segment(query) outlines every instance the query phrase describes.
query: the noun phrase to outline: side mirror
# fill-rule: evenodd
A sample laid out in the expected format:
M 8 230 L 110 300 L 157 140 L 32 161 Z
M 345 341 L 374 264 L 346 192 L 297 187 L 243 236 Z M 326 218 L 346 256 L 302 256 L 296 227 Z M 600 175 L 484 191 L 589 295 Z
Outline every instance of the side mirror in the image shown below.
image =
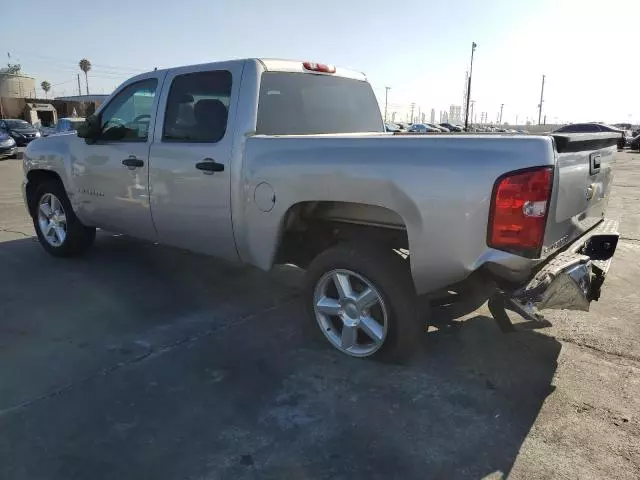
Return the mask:
M 77 129 L 77 136 L 81 138 L 85 138 L 87 141 L 92 140 L 94 141 L 98 139 L 100 135 L 100 118 L 94 115 L 89 116 L 85 122 L 79 125 Z

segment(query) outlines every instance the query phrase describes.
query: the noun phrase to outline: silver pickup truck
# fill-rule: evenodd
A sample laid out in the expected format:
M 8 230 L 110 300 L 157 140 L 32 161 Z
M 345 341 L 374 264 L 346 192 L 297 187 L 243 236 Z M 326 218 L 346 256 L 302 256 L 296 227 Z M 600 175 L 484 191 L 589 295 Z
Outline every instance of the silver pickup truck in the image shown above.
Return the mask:
M 248 59 L 159 70 L 137 76 L 123 83 L 77 132 L 33 141 L 24 154 L 24 197 L 42 247 L 53 256 L 79 255 L 94 243 L 96 227 L 269 270 L 275 264 L 295 264 L 307 270 L 304 300 L 310 316 L 333 346 L 352 357 L 396 357 L 409 353 L 424 331 L 423 300 L 451 291 L 488 301 L 491 312 L 506 331 L 510 326 L 507 308 L 535 322 L 542 308 L 586 309 L 597 298 L 617 242 L 616 223 L 604 219 L 612 178 L 612 157 L 618 138 L 609 134 L 568 134 L 551 136 L 450 134 L 434 135 L 395 135 L 385 133 L 379 107 L 370 85 L 362 73 L 317 63 L 259 59 Z

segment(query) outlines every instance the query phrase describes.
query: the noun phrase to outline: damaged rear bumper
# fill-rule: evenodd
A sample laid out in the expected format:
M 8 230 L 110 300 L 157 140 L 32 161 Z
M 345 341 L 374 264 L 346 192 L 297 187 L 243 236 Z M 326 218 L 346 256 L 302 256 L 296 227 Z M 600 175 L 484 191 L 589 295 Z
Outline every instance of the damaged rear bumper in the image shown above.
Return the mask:
M 543 266 L 525 286 L 513 292 L 501 292 L 501 298 L 490 301 L 489 307 L 496 320 L 504 320 L 504 307 L 513 310 L 531 320 L 540 320 L 539 310 L 548 309 L 563 309 L 588 311 L 591 302 L 599 299 L 602 286 L 617 246 L 619 236 L 617 222 L 612 220 L 603 220 L 599 225 L 581 237 L 574 243 Z

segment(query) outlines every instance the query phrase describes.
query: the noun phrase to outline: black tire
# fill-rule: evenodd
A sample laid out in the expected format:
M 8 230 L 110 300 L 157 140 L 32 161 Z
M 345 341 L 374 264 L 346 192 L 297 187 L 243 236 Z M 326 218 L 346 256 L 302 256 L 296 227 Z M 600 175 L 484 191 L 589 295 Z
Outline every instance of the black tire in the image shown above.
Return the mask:
M 306 274 L 303 297 L 308 316 L 316 329 L 321 331 L 314 309 L 314 294 L 317 284 L 326 273 L 338 269 L 349 270 L 367 279 L 381 295 L 387 310 L 387 333 L 381 347 L 370 355 L 358 358 L 368 358 L 390 362 L 400 362 L 408 359 L 415 352 L 416 348 L 425 337 L 424 323 L 419 320 L 417 298 L 408 262 L 392 250 L 368 247 L 358 247 L 353 244 L 338 244 L 318 255 L 309 265 Z
M 31 214 L 38 239 L 43 248 L 50 254 L 57 257 L 69 257 L 81 255 L 87 251 L 92 245 L 95 239 L 96 229 L 92 227 L 85 227 L 76 216 L 71 205 L 65 190 L 61 183 L 57 180 L 51 179 L 43 182 L 36 188 L 33 199 L 31 201 Z M 45 238 L 40 228 L 38 220 L 38 212 L 40 201 L 48 193 L 55 195 L 62 205 L 66 218 L 66 237 L 62 244 L 58 246 L 51 245 Z

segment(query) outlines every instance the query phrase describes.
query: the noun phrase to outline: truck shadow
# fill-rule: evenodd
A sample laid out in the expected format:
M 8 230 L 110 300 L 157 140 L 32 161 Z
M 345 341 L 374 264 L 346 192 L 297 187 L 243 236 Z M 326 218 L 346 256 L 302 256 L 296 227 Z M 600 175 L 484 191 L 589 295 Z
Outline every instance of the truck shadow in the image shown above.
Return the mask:
M 285 268 L 269 273 L 225 265 L 204 257 L 102 234 L 95 249 L 82 259 L 60 260 L 46 256 L 32 238 L 0 243 L 0 430 L 0 472 L 22 472 L 30 478 L 421 478 L 480 478 L 498 471 L 507 476 L 547 396 L 553 391 L 552 382 L 561 346 L 556 340 L 532 330 L 502 335 L 492 319 L 480 314 L 425 334 L 422 351 L 407 365 L 392 365 L 346 358 L 331 349 L 318 332 L 304 328 L 303 308 L 297 298 L 301 272 Z

